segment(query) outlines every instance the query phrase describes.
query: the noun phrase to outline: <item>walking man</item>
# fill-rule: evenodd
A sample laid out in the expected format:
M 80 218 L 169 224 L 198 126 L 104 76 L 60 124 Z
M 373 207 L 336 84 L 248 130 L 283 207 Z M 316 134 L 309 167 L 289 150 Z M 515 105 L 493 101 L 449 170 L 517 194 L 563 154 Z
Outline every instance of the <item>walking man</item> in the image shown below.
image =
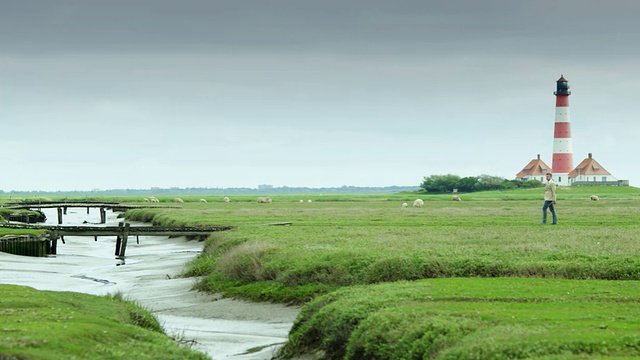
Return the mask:
M 554 206 L 556 203 L 556 183 L 552 179 L 552 173 L 548 172 L 546 175 L 545 191 L 544 196 L 544 204 L 542 208 L 543 215 L 542 220 L 539 224 L 546 224 L 547 218 L 547 209 L 549 209 L 552 215 L 552 225 L 557 224 L 557 218 Z

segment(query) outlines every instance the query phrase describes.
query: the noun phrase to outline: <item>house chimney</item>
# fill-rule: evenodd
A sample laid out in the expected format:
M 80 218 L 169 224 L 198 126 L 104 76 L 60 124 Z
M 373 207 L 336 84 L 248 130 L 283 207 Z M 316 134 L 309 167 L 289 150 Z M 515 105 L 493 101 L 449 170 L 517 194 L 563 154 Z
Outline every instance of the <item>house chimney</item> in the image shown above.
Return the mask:
M 592 153 L 588 153 L 588 158 L 591 159 L 592 157 Z
M 540 160 L 540 154 L 537 154 L 537 159 Z

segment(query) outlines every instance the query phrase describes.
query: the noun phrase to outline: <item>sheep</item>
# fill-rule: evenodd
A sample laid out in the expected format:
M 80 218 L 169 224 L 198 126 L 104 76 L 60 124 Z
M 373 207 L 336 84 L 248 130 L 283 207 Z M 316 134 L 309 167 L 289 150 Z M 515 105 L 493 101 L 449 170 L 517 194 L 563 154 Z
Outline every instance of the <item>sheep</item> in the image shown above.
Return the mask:
M 159 203 L 159 200 L 155 197 L 149 197 L 149 201 L 153 203 Z
M 312 200 L 310 199 L 309 198 L 308 203 L 312 203 Z
M 184 201 L 180 198 L 175 198 L 174 201 L 176 203 L 184 203 Z
M 143 201 L 144 202 L 149 202 L 149 199 L 148 198 L 144 198 Z
M 300 199 L 302 200 L 299 200 L 300 203 L 304 203 L 304 200 Z
M 458 195 L 454 195 L 452 198 L 453 201 L 461 201 L 461 199 Z
M 259 197 L 258 199 L 258 203 L 271 203 L 272 201 L 270 197 Z
M 596 195 L 591 195 L 590 199 L 593 201 L 598 201 L 599 199 L 600 198 Z
M 203 198 L 202 197 L 199 201 L 203 203 L 207 203 L 207 200 Z
M 413 207 L 422 207 L 424 205 L 424 201 L 421 199 L 416 199 L 413 203 Z
M 407 208 L 408 206 L 408 205 L 406 202 L 402 204 L 401 207 L 403 208 Z
M 224 197 L 223 200 L 224 203 L 229 203 L 230 201 L 229 197 Z

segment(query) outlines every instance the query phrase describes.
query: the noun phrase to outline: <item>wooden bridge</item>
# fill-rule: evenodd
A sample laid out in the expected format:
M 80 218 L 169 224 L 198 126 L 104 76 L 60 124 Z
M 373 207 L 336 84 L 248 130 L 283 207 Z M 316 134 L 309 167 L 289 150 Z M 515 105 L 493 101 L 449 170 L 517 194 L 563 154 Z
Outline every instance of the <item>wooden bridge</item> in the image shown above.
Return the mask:
M 100 223 L 102 224 L 106 223 L 106 210 L 110 209 L 115 212 L 124 212 L 131 209 L 150 208 L 182 208 L 179 206 L 157 205 L 127 205 L 115 202 L 92 202 L 89 201 L 85 202 L 58 203 L 54 202 L 51 203 L 47 202 L 44 203 L 40 202 L 22 203 L 3 207 L 7 209 L 36 209 L 40 210 L 43 208 L 57 208 L 58 224 L 62 224 L 63 214 L 67 215 L 67 208 L 86 208 L 88 215 L 90 212 L 90 208 L 99 208 L 100 214 Z
M 214 232 L 229 230 L 233 228 L 232 226 L 189 227 L 138 226 L 132 227 L 129 223 L 120 222 L 118 226 L 78 226 L 44 225 L 1 224 L 0 227 L 6 228 L 23 229 L 32 229 L 47 230 L 49 242 L 47 254 L 57 254 L 57 240 L 61 239 L 64 244 L 64 236 L 93 236 L 96 242 L 98 236 L 116 236 L 115 254 L 119 259 L 124 259 L 129 236 L 136 236 L 137 243 L 139 243 L 139 236 L 207 236 Z

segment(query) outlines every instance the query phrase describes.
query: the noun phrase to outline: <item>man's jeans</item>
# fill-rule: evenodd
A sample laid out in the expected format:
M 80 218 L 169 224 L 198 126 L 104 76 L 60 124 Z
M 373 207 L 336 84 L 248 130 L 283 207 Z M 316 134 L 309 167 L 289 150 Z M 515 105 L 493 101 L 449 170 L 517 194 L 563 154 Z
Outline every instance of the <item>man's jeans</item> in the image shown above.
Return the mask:
M 553 203 L 553 201 L 545 201 L 543 206 L 542 209 L 543 214 L 542 223 L 546 223 L 547 219 L 547 209 L 549 209 L 552 215 L 552 223 L 555 224 L 557 223 L 557 219 L 556 214 Z

